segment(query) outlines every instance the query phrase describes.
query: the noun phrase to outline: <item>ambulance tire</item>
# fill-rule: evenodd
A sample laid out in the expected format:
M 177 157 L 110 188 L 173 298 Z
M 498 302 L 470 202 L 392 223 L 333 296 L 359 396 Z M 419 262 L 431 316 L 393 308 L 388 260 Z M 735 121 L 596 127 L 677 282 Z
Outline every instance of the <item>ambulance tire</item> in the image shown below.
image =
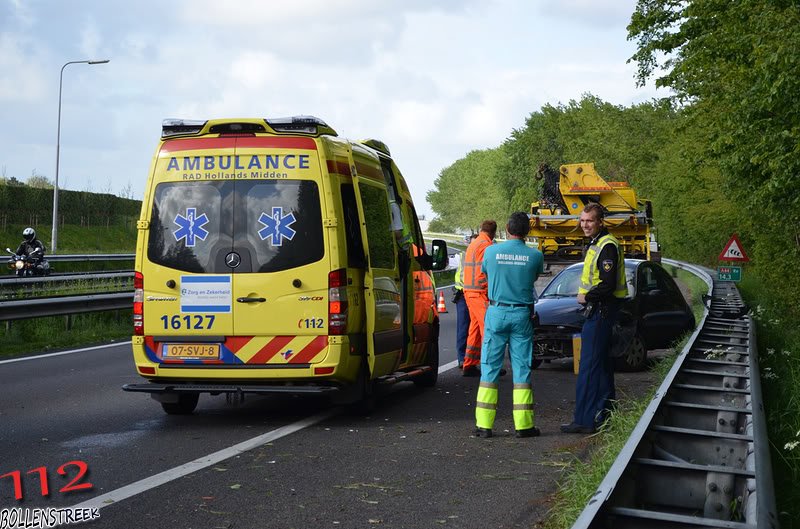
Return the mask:
M 163 402 L 161 404 L 164 411 L 170 415 L 188 415 L 193 413 L 199 401 L 199 393 L 180 393 L 178 397 L 178 401 L 173 403 Z
M 369 378 L 369 368 L 365 357 L 362 363 L 359 372 L 357 385 L 359 393 L 357 398 L 352 407 L 354 413 L 358 415 L 369 415 L 377 409 L 377 403 L 376 384 L 375 380 Z
M 439 355 L 438 338 L 434 341 L 430 342 L 428 352 L 428 361 L 426 365 L 430 367 L 431 369 L 423 374 L 414 378 L 414 383 L 419 387 L 434 387 L 436 384 L 438 379 L 439 361 Z

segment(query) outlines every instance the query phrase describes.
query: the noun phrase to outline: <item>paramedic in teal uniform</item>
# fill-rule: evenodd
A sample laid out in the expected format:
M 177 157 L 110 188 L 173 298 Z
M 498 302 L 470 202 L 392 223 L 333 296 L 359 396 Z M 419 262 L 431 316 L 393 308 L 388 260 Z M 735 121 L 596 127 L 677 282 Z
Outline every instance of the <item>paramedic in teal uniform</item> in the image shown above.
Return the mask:
M 498 382 L 504 358 L 506 343 L 509 347 L 513 377 L 513 417 L 517 437 L 535 437 L 540 433 L 533 420 L 533 395 L 531 381 L 531 368 L 533 341 L 532 319 L 534 299 L 534 284 L 538 276 L 543 272 L 544 260 L 541 252 L 524 244 L 529 228 L 529 218 L 525 212 L 514 212 L 506 225 L 507 241 L 487 247 L 481 268 L 487 276 L 489 304 L 485 320 L 485 333 L 482 345 L 481 378 L 477 396 L 475 437 L 491 437 L 498 399 Z

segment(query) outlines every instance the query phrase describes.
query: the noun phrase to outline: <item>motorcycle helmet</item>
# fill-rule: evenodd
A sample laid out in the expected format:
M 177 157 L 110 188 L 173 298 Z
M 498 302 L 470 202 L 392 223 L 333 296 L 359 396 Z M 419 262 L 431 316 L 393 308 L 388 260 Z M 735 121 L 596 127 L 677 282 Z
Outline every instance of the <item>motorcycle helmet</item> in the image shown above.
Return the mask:
M 28 242 L 32 242 L 35 238 L 36 236 L 34 228 L 28 227 L 23 230 L 23 238 Z

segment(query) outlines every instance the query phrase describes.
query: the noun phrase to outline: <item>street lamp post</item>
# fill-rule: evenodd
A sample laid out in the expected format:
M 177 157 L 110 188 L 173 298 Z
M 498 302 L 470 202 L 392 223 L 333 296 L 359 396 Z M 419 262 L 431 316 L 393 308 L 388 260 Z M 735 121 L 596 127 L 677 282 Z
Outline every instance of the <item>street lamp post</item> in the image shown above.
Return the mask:
M 60 130 L 62 97 L 63 73 L 65 68 L 71 64 L 87 64 L 91 65 L 108 63 L 111 59 L 105 59 L 101 60 L 92 60 L 70 61 L 63 65 L 60 72 L 59 90 L 58 111 L 57 136 L 55 177 L 53 199 L 52 227 L 50 252 L 55 253 L 57 248 L 58 204 L 58 185 L 59 169 L 60 147 Z

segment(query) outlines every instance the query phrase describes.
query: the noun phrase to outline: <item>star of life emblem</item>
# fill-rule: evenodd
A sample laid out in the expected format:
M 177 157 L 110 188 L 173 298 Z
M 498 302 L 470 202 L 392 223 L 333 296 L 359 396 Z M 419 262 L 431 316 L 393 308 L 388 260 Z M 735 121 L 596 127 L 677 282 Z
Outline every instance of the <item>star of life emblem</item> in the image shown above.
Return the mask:
M 177 242 L 184 238 L 186 247 L 194 247 L 198 238 L 203 242 L 210 233 L 202 227 L 210 221 L 204 212 L 199 217 L 195 208 L 187 208 L 186 213 L 186 217 L 178 213 L 173 221 L 179 228 L 172 232 Z
M 272 216 L 262 212 L 258 221 L 265 227 L 258 231 L 259 237 L 263 240 L 269 239 L 272 246 L 281 246 L 284 239 L 291 241 L 297 233 L 290 226 L 297 221 L 292 211 L 285 215 L 282 207 L 272 207 Z

